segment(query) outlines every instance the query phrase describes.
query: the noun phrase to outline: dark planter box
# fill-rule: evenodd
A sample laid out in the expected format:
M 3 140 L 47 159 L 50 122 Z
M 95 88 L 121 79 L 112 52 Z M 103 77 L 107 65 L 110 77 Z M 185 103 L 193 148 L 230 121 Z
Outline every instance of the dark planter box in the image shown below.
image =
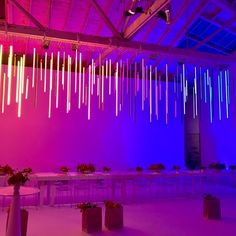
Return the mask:
M 106 207 L 105 210 L 105 226 L 108 230 L 112 230 L 119 229 L 123 228 L 123 208 L 122 206 L 118 208 L 114 208 Z
M 82 212 L 82 231 L 89 233 L 98 232 L 102 231 L 102 208 L 100 207 L 96 207 L 94 208 L 89 208 Z
M 29 215 L 28 211 L 24 209 L 22 209 L 20 210 L 21 224 L 21 236 L 26 236 L 27 234 L 28 219 L 28 215 Z M 9 209 L 7 215 L 6 230 L 8 226 L 9 213 Z
M 217 198 L 208 199 L 204 198 L 203 205 L 203 213 L 204 217 L 208 218 L 206 219 L 211 219 L 220 220 L 221 218 L 221 217 L 220 200 Z

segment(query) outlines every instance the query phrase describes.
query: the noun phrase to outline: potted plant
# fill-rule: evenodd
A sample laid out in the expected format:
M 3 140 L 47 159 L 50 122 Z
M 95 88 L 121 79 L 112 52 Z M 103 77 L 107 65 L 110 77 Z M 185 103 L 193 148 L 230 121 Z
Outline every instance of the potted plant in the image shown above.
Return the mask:
M 216 171 L 220 171 L 226 169 L 226 165 L 224 163 L 214 162 L 216 163 L 212 163 L 209 165 L 209 169 L 216 170 Z
M 231 165 L 230 164 L 229 169 L 232 171 L 236 170 L 236 165 Z
M 13 168 L 8 165 L 4 165 L 6 166 L 0 166 L 0 175 L 8 175 L 13 173 Z
M 14 169 L 7 167 L 8 171 L 10 174 L 9 173 L 8 183 L 9 185 L 13 185 L 14 188 L 12 201 L 9 213 L 7 229 L 6 234 L 6 236 L 10 236 L 14 235 L 18 236 L 19 235 L 24 235 L 24 231 L 26 233 L 27 230 L 28 212 L 26 213 L 20 210 L 20 186 L 23 185 L 29 180 L 28 175 L 29 175 L 28 170 L 18 171 L 12 170 Z
M 103 172 L 107 173 L 110 172 L 111 169 L 109 167 L 105 166 L 103 168 Z
M 98 205 L 88 202 L 86 203 L 81 203 L 77 205 L 77 209 L 78 207 L 82 213 L 82 231 L 89 233 L 99 232 L 102 231 L 102 208 L 97 206 Z
M 204 195 L 203 206 L 203 215 L 208 219 L 217 219 L 217 220 L 221 219 L 220 201 L 219 199 L 210 194 L 206 194 Z
M 79 164 L 77 167 L 77 171 L 81 173 L 91 173 L 95 172 L 95 166 L 92 164 Z
M 177 173 L 179 173 L 180 169 L 180 166 L 176 165 L 173 165 L 172 170 L 173 170 Z
M 143 167 L 139 166 L 137 166 L 136 169 L 136 171 L 140 173 L 141 172 L 143 171 Z
M 69 172 L 69 168 L 66 166 L 61 166 L 60 169 L 61 172 L 67 174 Z
M 105 201 L 105 226 L 108 230 L 112 230 L 119 229 L 123 228 L 123 208 L 121 204 L 111 201 Z
M 152 164 L 148 167 L 148 171 L 149 170 L 160 173 L 161 171 L 165 170 L 165 166 L 163 164 L 159 163 L 160 164 Z

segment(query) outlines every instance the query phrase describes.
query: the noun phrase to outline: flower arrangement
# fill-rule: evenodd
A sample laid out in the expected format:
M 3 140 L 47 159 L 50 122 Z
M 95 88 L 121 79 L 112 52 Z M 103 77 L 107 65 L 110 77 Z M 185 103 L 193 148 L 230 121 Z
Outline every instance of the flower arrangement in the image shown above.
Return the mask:
M 216 198 L 212 195 L 207 193 L 205 194 L 204 195 L 204 199 L 209 200 L 215 199 Z
M 87 209 L 92 208 L 96 208 L 97 206 L 97 205 L 90 202 L 85 202 L 87 203 L 81 203 L 76 206 L 77 209 L 80 209 L 81 212 L 85 212 Z
M 61 166 L 60 169 L 60 171 L 64 173 L 68 173 L 69 172 L 69 168 L 66 166 Z
M 226 165 L 225 164 L 216 162 L 217 163 L 212 163 L 209 165 L 209 169 L 222 170 L 226 169 Z
M 81 164 L 77 166 L 77 171 L 81 173 L 91 173 L 95 172 L 95 166 L 92 164 Z
M 6 166 L 0 166 L 0 175 L 6 175 L 9 174 L 7 175 L 13 174 L 14 171 L 13 168 L 8 165 L 4 165 Z
M 117 203 L 113 201 L 109 200 L 105 201 L 104 200 L 105 207 L 110 208 L 121 208 L 122 207 L 120 203 Z
M 229 169 L 233 171 L 234 170 L 236 170 L 236 165 L 231 165 L 230 164 Z
M 176 165 L 173 165 L 172 170 L 179 171 L 180 170 L 180 166 Z
M 165 170 L 165 166 L 164 165 L 160 163 L 161 164 L 152 164 L 148 167 L 148 171 L 149 170 L 157 172 L 162 172 L 160 171 Z
M 103 172 L 110 172 L 111 169 L 109 167 L 105 166 L 103 168 Z
M 8 179 L 8 184 L 11 185 L 24 185 L 29 179 L 28 177 L 29 173 L 24 171 L 24 170 L 22 171 L 13 171 L 13 173 L 11 173 L 9 178 Z
M 139 166 L 137 166 L 136 169 L 137 172 L 142 172 L 143 171 L 143 167 Z

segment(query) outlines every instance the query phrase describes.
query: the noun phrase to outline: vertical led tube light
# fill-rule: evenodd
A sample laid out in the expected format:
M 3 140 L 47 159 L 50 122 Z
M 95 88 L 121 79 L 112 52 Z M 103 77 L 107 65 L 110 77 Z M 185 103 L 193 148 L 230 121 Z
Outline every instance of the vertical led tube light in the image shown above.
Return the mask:
M 103 105 L 104 103 L 104 65 L 102 65 L 102 98 L 101 99 Z
M 46 88 L 47 84 L 46 86 L 47 82 L 47 52 L 45 52 L 45 58 L 44 73 L 44 93 L 46 93 Z
M 78 92 L 78 107 L 80 110 L 81 106 L 81 81 L 82 67 L 82 53 L 80 53 L 79 56 L 79 76 L 78 87 L 79 85 Z
M 226 100 L 225 98 L 226 110 L 226 116 L 227 120 L 229 116 L 228 107 L 228 84 L 227 86 L 228 82 L 227 77 L 227 73 L 225 69 L 225 94 Z
M 66 59 L 65 56 L 65 52 L 63 52 L 63 56 L 62 71 L 62 88 L 64 91 L 65 81 L 65 63 Z
M 32 88 L 34 88 L 35 84 L 35 69 L 36 55 L 36 50 L 34 47 L 33 52 L 33 61 L 32 76 Z
M 49 103 L 48 114 L 48 118 L 51 118 L 51 111 L 52 95 L 52 85 L 53 69 L 53 53 L 51 53 L 50 64 L 50 73 L 49 88 Z
M 221 108 L 221 101 L 220 86 L 220 77 L 218 74 L 218 103 L 219 115 L 219 119 L 220 121 L 222 117 Z
M 118 109 L 119 111 L 118 107 L 119 109 L 118 104 L 118 68 L 119 70 L 118 66 L 118 62 L 116 62 L 116 68 L 115 79 L 115 83 L 116 87 L 115 85 L 116 91 L 116 118 L 118 115 Z
M 82 80 L 82 102 L 84 105 L 85 101 L 85 67 L 83 67 Z
M 89 70 L 88 85 L 88 120 L 90 120 L 91 116 L 91 112 L 90 111 L 91 107 L 90 106 L 91 92 L 91 65 L 89 65 Z
M 11 91 L 12 75 L 12 69 L 13 53 L 13 48 L 14 47 L 10 46 L 10 53 L 8 59 L 8 75 L 7 73 L 8 80 L 8 84 L 7 99 L 7 105 L 10 105 L 11 97 Z
M 57 57 L 57 71 L 56 86 L 56 108 L 58 108 L 59 104 L 59 77 L 60 67 L 59 69 L 60 63 L 60 53 L 58 50 Z
M 152 121 L 152 66 L 150 65 L 149 80 L 150 80 L 149 91 L 150 95 L 149 93 L 149 104 L 150 112 L 149 110 L 150 116 L 150 124 Z
M 28 92 L 29 82 L 29 78 L 27 76 L 26 84 L 26 88 L 25 99 L 28 99 Z
M 166 124 L 168 124 L 168 64 L 166 64 Z
M 111 59 L 109 59 L 109 95 L 111 95 Z
M 74 89 L 75 88 L 74 92 L 77 93 L 77 80 L 78 66 L 78 53 L 76 48 L 75 55 L 75 70 L 74 74 L 75 72 L 74 77 L 75 75 L 74 80 L 75 80 L 74 87 L 75 85 Z
M 144 63 L 144 59 L 142 59 L 142 111 L 144 111 L 144 107 L 145 97 L 145 70 Z
M 5 87 L 6 79 L 6 75 L 4 72 L 3 77 L 3 86 L 2 90 L 3 88 L 2 93 L 2 113 L 4 113 L 5 101 Z

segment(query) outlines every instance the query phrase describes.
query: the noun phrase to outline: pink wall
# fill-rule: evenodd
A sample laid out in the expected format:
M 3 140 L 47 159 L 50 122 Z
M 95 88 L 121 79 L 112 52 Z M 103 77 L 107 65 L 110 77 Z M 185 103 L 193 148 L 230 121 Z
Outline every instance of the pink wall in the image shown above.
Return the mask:
M 184 166 L 184 153 L 183 126 L 179 115 L 177 119 L 173 118 L 173 113 L 174 107 L 172 98 L 170 98 L 170 123 L 166 126 L 165 121 L 164 107 L 165 101 L 162 101 L 160 107 L 160 120 L 149 124 L 148 110 L 145 113 L 141 112 L 141 97 L 138 96 L 137 101 L 136 122 L 129 116 L 128 97 L 125 98 L 126 102 L 124 109 L 117 119 L 115 116 L 115 99 L 105 94 L 105 107 L 104 111 L 98 110 L 96 95 L 92 100 L 92 107 L 91 120 L 87 121 L 87 108 L 77 109 L 77 95 L 72 94 L 72 108 L 70 113 L 66 115 L 66 96 L 65 92 L 61 93 L 60 101 L 60 108 L 56 111 L 55 104 L 55 94 L 53 91 L 53 106 L 51 119 L 47 118 L 48 100 L 48 93 L 44 94 L 42 91 L 43 82 L 40 82 L 37 109 L 34 108 L 34 90 L 30 90 L 28 101 L 24 100 L 22 110 L 22 117 L 17 119 L 17 108 L 14 103 L 7 107 L 4 114 L 0 114 L 0 164 L 9 164 L 16 168 L 22 168 L 28 166 L 32 167 L 35 171 L 44 170 L 56 170 L 62 165 L 67 165 L 74 169 L 78 163 L 89 162 L 93 163 L 99 168 L 105 165 L 109 166 L 113 169 L 122 169 L 126 170 L 137 165 L 141 165 L 145 167 L 154 162 L 161 162 L 170 167 L 174 164 Z M 31 71 L 27 70 L 26 75 L 31 76 Z M 170 91 L 174 87 L 170 84 Z M 148 108 L 148 103 L 145 104 L 147 110 Z M 16 98 L 14 94 L 12 101 Z

